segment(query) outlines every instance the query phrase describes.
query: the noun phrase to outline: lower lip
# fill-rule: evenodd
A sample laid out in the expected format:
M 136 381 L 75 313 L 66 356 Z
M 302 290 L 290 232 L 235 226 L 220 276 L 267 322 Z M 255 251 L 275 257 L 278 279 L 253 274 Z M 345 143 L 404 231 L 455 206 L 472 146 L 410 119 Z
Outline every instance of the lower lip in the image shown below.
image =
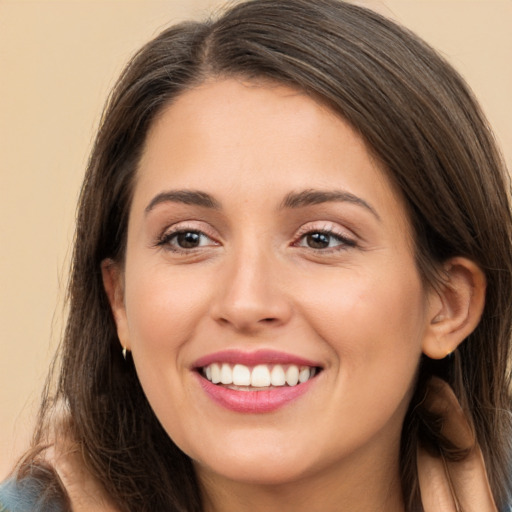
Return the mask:
M 274 411 L 284 406 L 297 399 L 309 390 L 315 378 L 311 379 L 304 383 L 294 386 L 285 386 L 259 391 L 242 391 L 230 389 L 223 386 L 215 385 L 197 373 L 197 377 L 201 386 L 208 396 L 219 405 L 230 410 L 242 413 L 264 413 Z

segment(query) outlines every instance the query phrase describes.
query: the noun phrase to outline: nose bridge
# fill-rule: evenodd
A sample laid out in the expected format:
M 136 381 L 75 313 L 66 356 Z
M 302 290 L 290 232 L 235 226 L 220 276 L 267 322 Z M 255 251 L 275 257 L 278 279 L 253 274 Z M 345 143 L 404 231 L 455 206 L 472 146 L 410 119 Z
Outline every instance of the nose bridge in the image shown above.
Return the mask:
M 257 330 L 269 325 L 282 325 L 289 320 L 291 313 L 291 306 L 286 295 L 282 281 L 279 277 L 279 259 L 269 246 L 269 243 L 258 243 L 254 239 L 240 245 L 237 250 L 233 250 L 227 258 L 225 270 L 222 274 L 218 297 L 215 309 L 216 320 L 228 324 L 240 330 Z

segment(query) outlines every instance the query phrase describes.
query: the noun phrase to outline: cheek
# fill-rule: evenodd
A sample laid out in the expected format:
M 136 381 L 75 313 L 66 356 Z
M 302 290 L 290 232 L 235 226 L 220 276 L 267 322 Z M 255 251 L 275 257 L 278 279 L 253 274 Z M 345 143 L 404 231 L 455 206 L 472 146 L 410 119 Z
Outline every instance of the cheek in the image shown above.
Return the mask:
M 157 359 L 161 359 L 164 354 L 175 353 L 187 340 L 191 338 L 198 324 L 198 320 L 205 315 L 208 307 L 208 294 L 205 287 L 200 286 L 201 277 L 197 276 L 193 280 L 188 279 L 185 272 L 172 272 L 164 265 L 157 265 L 152 269 L 134 270 L 131 276 L 127 273 L 126 307 L 132 346 L 132 350 L 136 353 Z
M 138 377 L 145 394 L 153 410 L 161 423 L 175 440 L 186 439 L 194 423 L 187 420 L 191 401 L 186 383 L 188 369 L 183 363 L 186 348 L 194 337 L 199 324 L 207 309 L 207 294 L 205 289 L 179 274 L 173 275 L 165 265 L 158 265 L 153 268 L 139 266 L 130 273 L 131 268 L 127 267 L 125 298 L 131 347 Z
M 323 287 L 326 293 L 311 293 L 302 295 L 308 299 L 303 303 L 303 311 L 311 325 L 330 346 L 335 353 L 340 369 L 340 376 L 348 380 L 357 374 L 369 376 L 373 379 L 393 380 L 394 376 L 389 373 L 394 371 L 397 378 L 411 378 L 415 371 L 421 354 L 421 347 L 425 324 L 425 302 L 422 284 L 413 266 L 401 273 L 402 266 L 396 265 L 383 272 L 360 271 L 351 268 L 338 282 L 332 280 Z
M 400 277 L 391 274 L 377 279 L 369 275 L 346 280 L 331 288 L 332 292 L 321 300 L 313 295 L 305 306 L 310 323 L 325 342 L 329 344 L 334 356 L 335 365 L 331 374 L 332 403 L 336 404 L 327 413 L 323 412 L 326 423 L 340 426 L 339 446 L 352 439 L 354 445 L 389 426 L 397 437 L 411 396 L 421 353 L 421 343 L 424 325 L 424 301 L 421 284 L 414 273 Z M 351 418 L 347 423 L 343 418 Z
M 138 266 L 130 275 L 130 267 L 127 268 L 127 274 L 125 296 L 130 344 L 138 376 L 145 393 L 154 411 L 165 425 L 172 421 L 187 395 L 187 389 L 183 386 L 184 376 L 189 371 L 183 361 L 186 350 L 207 310 L 207 292 L 195 280 L 191 282 L 179 274 L 173 275 L 165 265 L 158 265 L 153 268 Z

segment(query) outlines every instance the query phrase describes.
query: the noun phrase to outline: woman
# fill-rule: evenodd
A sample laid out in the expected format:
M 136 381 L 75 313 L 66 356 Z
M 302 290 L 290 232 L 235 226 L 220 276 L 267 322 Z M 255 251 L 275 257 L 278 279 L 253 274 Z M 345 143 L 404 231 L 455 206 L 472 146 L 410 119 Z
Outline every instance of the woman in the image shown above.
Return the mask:
M 2 499 L 7 509 L 27 498 L 26 509 L 156 511 L 307 510 L 480 511 L 504 510 L 509 500 L 509 387 L 507 367 L 512 317 L 512 227 L 506 172 L 481 111 L 457 73 L 417 37 L 369 10 L 332 0 L 260 0 L 238 4 L 216 21 L 173 26 L 145 46 L 128 65 L 111 95 L 91 157 L 81 194 L 70 291 L 70 309 L 56 390 L 47 392 L 33 449 L 21 464 L 17 476 L 4 485 Z

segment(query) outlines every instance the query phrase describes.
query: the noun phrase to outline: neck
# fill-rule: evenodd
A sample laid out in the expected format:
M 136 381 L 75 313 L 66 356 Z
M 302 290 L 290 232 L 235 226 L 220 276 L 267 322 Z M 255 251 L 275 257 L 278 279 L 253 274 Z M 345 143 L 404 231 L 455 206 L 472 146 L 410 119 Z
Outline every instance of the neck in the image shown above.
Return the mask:
M 267 484 L 234 481 L 198 468 L 198 472 L 202 484 L 205 504 L 205 512 L 255 512 L 263 510 L 267 512 L 309 512 L 313 510 L 321 510 L 325 512 L 366 512 L 370 510 L 377 512 L 405 512 L 397 462 L 389 465 L 389 459 L 374 457 L 370 466 L 349 461 L 334 468 L 327 468 L 323 471 L 297 479 L 292 482 Z

